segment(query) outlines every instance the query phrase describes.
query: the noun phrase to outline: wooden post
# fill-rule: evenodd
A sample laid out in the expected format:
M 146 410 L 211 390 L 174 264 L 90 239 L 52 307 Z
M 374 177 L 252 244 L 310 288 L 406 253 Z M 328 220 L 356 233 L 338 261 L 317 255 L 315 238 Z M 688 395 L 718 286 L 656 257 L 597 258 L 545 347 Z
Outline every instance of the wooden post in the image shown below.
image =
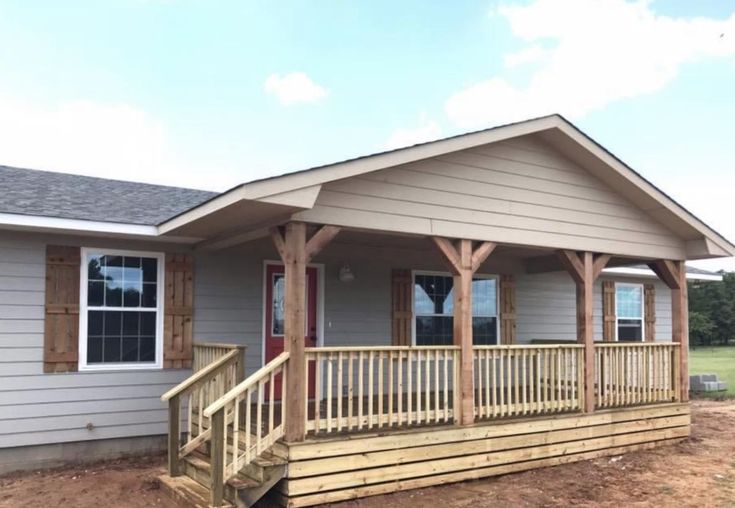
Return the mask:
M 594 362 L 593 303 L 593 289 L 595 281 L 605 267 L 611 256 L 604 254 L 594 255 L 590 252 L 578 252 L 566 250 L 557 251 L 558 257 L 575 282 L 576 290 L 577 316 L 577 342 L 584 345 L 583 364 L 584 390 L 584 401 L 583 408 L 584 412 L 593 412 L 595 408 L 595 396 L 594 383 L 595 379 Z
M 222 506 L 224 494 L 224 461 L 225 439 L 225 409 L 223 408 L 212 415 L 211 425 L 210 472 L 210 506 L 215 507 Z
M 649 263 L 649 266 L 671 290 L 672 326 L 672 341 L 680 344 L 678 372 L 680 392 L 680 401 L 689 401 L 689 384 L 688 361 L 689 347 L 688 324 L 688 294 L 686 278 L 686 267 L 684 261 L 659 260 Z
M 169 476 L 174 477 L 181 475 L 179 458 L 180 438 L 180 397 L 178 394 L 169 399 L 169 422 L 168 445 L 168 464 Z
M 305 350 L 306 308 L 306 267 L 310 260 L 334 238 L 340 229 L 334 226 L 324 226 L 307 241 L 306 234 L 306 223 L 290 222 L 285 225 L 285 238 L 278 228 L 271 229 L 271 236 L 284 264 L 284 350 L 290 353 L 285 390 L 286 394 L 285 407 L 289 407 L 284 436 L 286 441 L 291 442 L 303 441 L 306 433 L 305 420 L 307 387 Z
M 465 239 L 458 240 L 456 247 L 449 239 L 438 237 L 431 237 L 441 253 L 446 264 L 453 274 L 454 284 L 454 299 L 453 340 L 455 345 L 460 346 L 460 354 L 459 369 L 455 365 L 456 381 L 454 389 L 455 393 L 455 421 L 462 425 L 468 425 L 474 423 L 474 406 L 473 363 L 474 359 L 472 321 L 472 276 L 495 248 L 497 244 L 490 242 L 483 242 L 473 251 L 472 241 Z M 457 400 L 457 390 L 459 390 L 459 400 Z

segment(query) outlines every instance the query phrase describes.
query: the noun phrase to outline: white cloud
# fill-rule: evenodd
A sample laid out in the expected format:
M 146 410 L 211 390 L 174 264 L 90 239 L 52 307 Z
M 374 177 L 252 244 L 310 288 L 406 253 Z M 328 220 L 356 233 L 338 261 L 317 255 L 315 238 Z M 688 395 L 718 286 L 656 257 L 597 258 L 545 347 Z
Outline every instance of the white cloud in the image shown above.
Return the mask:
M 279 74 L 272 74 L 266 80 L 264 86 L 266 93 L 275 95 L 282 104 L 287 105 L 298 103 L 304 103 L 315 102 L 324 98 L 328 95 L 328 91 L 323 87 L 315 82 L 304 73 L 300 72 L 293 72 L 282 76 Z
M 86 100 L 69 101 L 53 105 L 43 105 L 0 94 L 0 164 L 37 169 L 42 169 L 110 178 L 212 189 L 213 182 L 219 187 L 233 182 L 235 176 L 222 167 L 214 167 L 210 164 L 199 164 L 172 144 L 166 124 L 142 110 L 128 104 L 107 104 Z M 212 173 L 217 173 L 220 179 L 212 179 Z
M 383 146 L 384 149 L 389 150 L 408 146 L 438 139 L 441 135 L 441 128 L 437 122 L 428 118 L 426 114 L 422 114 L 419 121 L 419 125 L 414 128 L 404 128 L 395 130 Z
M 633 3 L 623 0 L 537 0 L 526 6 L 503 6 L 493 12 L 493 16 L 502 16 L 507 20 L 513 33 L 529 45 L 517 52 L 505 55 L 504 62 L 509 67 L 521 64 L 536 64 L 529 81 L 520 87 L 499 75 L 467 87 L 451 96 L 444 107 L 451 122 L 462 128 L 477 128 L 557 112 L 573 118 L 578 118 L 618 100 L 654 92 L 661 89 L 676 77 L 682 65 L 708 58 L 730 57 L 735 55 L 735 14 L 724 20 L 704 18 L 674 18 L 654 14 L 649 0 Z

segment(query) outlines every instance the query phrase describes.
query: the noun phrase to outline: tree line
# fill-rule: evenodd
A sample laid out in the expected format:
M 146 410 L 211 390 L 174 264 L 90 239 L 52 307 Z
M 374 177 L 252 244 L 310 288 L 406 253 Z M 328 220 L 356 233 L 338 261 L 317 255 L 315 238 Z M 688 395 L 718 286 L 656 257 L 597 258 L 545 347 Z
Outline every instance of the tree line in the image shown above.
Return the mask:
M 689 332 L 691 345 L 727 345 L 735 342 L 735 273 L 722 272 L 723 281 L 693 281 L 688 283 L 689 307 Z

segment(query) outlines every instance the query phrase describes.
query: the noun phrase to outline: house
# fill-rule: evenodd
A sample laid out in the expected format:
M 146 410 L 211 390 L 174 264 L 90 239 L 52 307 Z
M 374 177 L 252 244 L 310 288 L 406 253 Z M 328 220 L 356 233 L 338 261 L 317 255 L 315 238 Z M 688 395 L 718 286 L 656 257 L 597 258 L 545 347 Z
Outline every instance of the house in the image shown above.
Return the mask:
M 178 495 L 208 503 L 248 505 L 268 491 L 287 505 L 304 506 L 557 464 L 675 442 L 689 435 L 686 278 L 718 279 L 719 275 L 687 271 L 683 261 L 735 255 L 735 246 L 564 119 L 553 115 L 243 184 L 222 194 L 5 167 L 0 175 L 0 471 L 169 447 L 169 474 L 163 482 Z

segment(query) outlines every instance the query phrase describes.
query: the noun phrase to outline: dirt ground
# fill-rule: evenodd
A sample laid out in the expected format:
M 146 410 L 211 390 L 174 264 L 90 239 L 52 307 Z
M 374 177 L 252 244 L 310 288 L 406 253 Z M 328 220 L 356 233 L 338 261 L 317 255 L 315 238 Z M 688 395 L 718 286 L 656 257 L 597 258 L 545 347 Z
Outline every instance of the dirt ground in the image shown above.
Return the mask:
M 332 505 L 336 508 L 385 508 L 413 506 L 441 506 L 445 508 L 485 507 L 560 507 L 565 506 L 626 507 L 735 507 L 735 402 L 694 401 L 692 436 L 689 440 L 674 446 L 481 480 L 416 490 Z M 0 507 L 150 507 L 173 508 L 177 505 L 160 490 L 156 478 L 163 470 L 164 456 L 143 459 L 110 461 L 91 465 L 10 475 L 0 478 Z

